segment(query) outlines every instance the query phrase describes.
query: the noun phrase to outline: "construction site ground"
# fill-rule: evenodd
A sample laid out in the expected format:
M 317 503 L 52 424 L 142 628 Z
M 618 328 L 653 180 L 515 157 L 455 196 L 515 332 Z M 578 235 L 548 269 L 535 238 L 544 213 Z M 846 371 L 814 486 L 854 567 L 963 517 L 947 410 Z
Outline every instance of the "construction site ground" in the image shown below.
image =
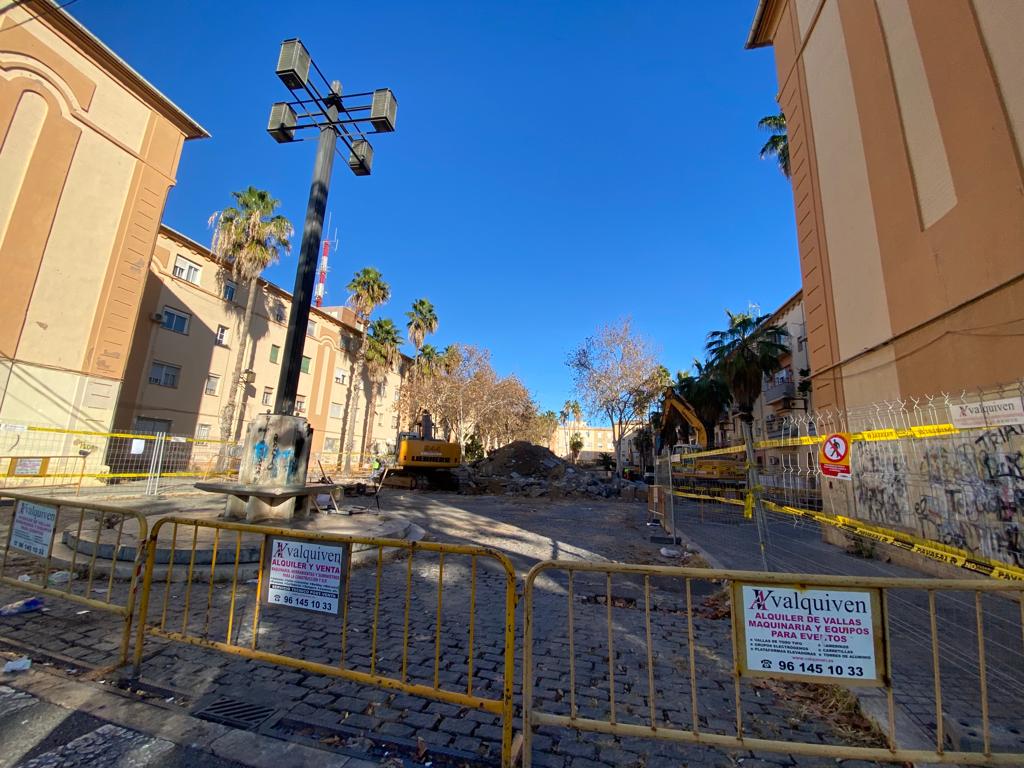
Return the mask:
M 274 714 L 258 728 L 238 735 L 328 753 L 324 758 L 385 764 L 389 743 L 418 745 L 421 761 L 405 752 L 406 765 L 496 765 L 501 725 L 495 716 L 425 699 L 228 656 L 206 649 L 152 640 L 147 645 L 139 689 L 149 693 L 131 703 L 171 709 L 185 717 L 219 695 L 264 703 Z M 759 568 L 755 528 L 724 508 L 700 521 L 696 511 L 677 510 L 684 544 L 666 556 L 650 538 L 645 504 L 598 499 L 549 499 L 484 495 L 472 496 L 387 490 L 381 496 L 382 510 L 424 528 L 429 539 L 493 547 L 509 556 L 521 577 L 538 561 L 553 559 L 699 565 L 706 561 L 692 552 L 701 549 L 711 562 L 731 567 Z M 49 669 L 107 690 L 117 686 L 118 674 L 104 672 L 116 648 L 117 620 L 100 614 L 76 615 L 75 607 L 49 601 L 48 612 L 0 619 L 0 644 L 11 656 L 24 653 L 35 659 L 31 680 Z M 534 765 L 582 768 L 597 766 L 836 766 L 836 760 L 767 753 L 734 752 L 655 741 L 541 728 L 535 738 Z M 773 739 L 880 745 L 880 736 L 842 695 L 832 707 L 790 685 L 744 686 L 742 703 L 749 733 Z M 735 718 L 730 662 L 731 640 L 728 616 L 715 607 L 716 585 L 695 583 L 701 728 L 728 732 Z M 603 578 L 578 582 L 576 680 L 582 716 L 607 717 L 606 613 Z M 690 677 L 676 662 L 684 653 L 687 623 L 679 591 L 655 589 L 658 716 L 678 727 L 689 728 Z M 562 712 L 568 707 L 564 592 L 539 581 L 535 610 L 536 698 L 546 711 Z M 908 571 L 851 555 L 827 544 L 808 525 L 792 531 L 777 521 L 772 528 L 777 570 L 870 575 Z M 641 709 L 645 690 L 644 611 L 639 609 L 635 582 L 614 586 L 617 676 L 623 717 Z M 503 583 L 500 571 L 480 568 L 474 687 L 494 694 L 501 686 L 501 631 Z M 395 641 L 400 644 L 406 568 L 402 561 L 383 565 L 380 666 L 395 664 Z M 444 657 L 465 652 L 465 595 L 448 598 L 448 588 L 465 589 L 469 578 L 453 566 L 445 569 Z M 323 635 L 321 623 L 300 614 L 289 625 L 265 628 L 296 654 L 318 655 L 337 638 Z M 899 680 L 900 724 L 923 738 L 928 737 L 927 682 L 903 675 Z M 413 612 L 409 667 L 429 675 L 435 660 L 434 616 L 427 610 Z M 365 640 L 373 611 L 373 568 L 361 568 L 353 577 L 349 625 Z M 1010 730 L 1019 717 L 1021 666 L 998 668 L 1017 685 L 994 690 L 993 714 Z M 416 563 L 415 598 L 428 607 L 436 597 L 436 562 Z M 0 768 L 22 764 L 49 744 L 44 733 L 12 759 L 0 755 Z M 522 602 L 516 625 L 516 697 L 519 702 L 522 655 Z M 12 706 L 0 691 L 0 741 L 17 725 L 17 717 L 3 714 Z M 442 660 L 441 679 L 461 685 L 466 677 L 463 665 Z M 907 611 L 904 644 L 920 643 L 921 618 Z M 25 596 L 7 588 L 0 589 L 0 605 Z M 18 675 L 0 675 L 0 684 L 18 690 Z M 214 612 L 227 600 L 226 590 L 215 591 Z M 352 639 L 352 662 L 367 661 Z M 219 760 L 240 760 L 239 753 L 222 755 L 205 749 Z M 291 762 L 278 760 L 275 766 L 302 765 L 296 752 Z M 951 613 L 946 619 L 963 623 L 965 618 Z M 118 723 L 93 711 L 98 721 Z M 172 607 L 168 622 L 180 620 Z M 961 687 L 971 687 L 966 671 Z

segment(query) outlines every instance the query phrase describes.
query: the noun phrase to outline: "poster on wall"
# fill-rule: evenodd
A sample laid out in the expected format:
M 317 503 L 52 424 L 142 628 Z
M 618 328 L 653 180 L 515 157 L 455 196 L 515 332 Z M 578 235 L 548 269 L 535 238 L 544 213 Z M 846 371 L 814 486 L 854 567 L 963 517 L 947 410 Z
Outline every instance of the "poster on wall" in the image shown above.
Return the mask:
M 989 400 L 982 402 L 954 404 L 950 405 L 951 418 L 955 427 L 962 429 L 1024 424 L 1024 404 L 1020 397 L 1005 398 Z
M 270 606 L 282 606 L 338 615 L 343 575 L 346 571 L 350 550 L 349 544 L 324 544 L 307 541 L 271 537 L 268 542 L 266 559 L 263 565 L 265 584 L 263 602 Z
M 57 515 L 57 507 L 25 501 L 18 501 L 10 535 L 10 548 L 41 557 L 46 557 L 50 550 L 50 544 L 53 536 Z
M 733 582 L 733 620 L 739 652 L 741 675 L 820 682 L 831 680 L 848 684 L 882 686 L 885 669 L 885 653 L 879 589 L 825 588 L 801 588 L 796 585 L 767 585 Z

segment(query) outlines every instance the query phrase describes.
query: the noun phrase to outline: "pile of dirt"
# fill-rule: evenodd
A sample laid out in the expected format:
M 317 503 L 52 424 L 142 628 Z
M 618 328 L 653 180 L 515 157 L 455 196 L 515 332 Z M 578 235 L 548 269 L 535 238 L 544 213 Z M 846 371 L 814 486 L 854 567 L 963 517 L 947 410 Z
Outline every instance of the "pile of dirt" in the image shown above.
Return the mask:
M 575 497 L 604 498 L 619 496 L 624 486 L 629 486 L 629 498 L 636 498 L 640 495 L 636 484 L 611 481 L 561 459 L 547 448 L 524 441 L 516 441 L 489 453 L 487 457 L 462 468 L 459 479 L 462 491 L 470 493 L 485 493 L 552 498 Z M 646 500 L 646 485 L 642 496 Z

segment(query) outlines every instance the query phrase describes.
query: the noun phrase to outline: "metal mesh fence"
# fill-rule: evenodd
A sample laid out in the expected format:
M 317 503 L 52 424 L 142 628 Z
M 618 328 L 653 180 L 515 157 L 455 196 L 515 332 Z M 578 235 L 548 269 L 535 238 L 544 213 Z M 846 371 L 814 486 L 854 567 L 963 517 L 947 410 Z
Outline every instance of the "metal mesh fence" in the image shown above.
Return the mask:
M 768 439 L 754 440 L 759 496 L 776 505 L 837 515 L 906 534 L 1013 567 L 1024 567 L 1019 515 L 1024 504 L 1024 385 L 1020 384 L 974 392 L 881 402 L 856 408 L 789 412 L 767 417 L 759 426 Z M 681 449 L 672 459 L 672 489 L 693 495 L 701 514 L 706 512 L 697 496 L 734 500 L 745 498 L 748 489 L 742 445 L 707 451 Z M 819 448 L 826 435 L 846 432 L 850 441 L 850 477 L 835 478 L 823 474 L 819 461 Z M 731 509 L 715 503 L 716 514 L 731 515 Z

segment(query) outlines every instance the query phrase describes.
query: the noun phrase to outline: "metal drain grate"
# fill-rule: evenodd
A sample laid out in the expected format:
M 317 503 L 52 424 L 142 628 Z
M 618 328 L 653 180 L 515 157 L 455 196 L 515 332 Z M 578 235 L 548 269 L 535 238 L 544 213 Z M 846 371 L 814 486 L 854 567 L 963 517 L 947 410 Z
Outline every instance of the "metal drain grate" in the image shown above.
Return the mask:
M 276 710 L 271 707 L 222 696 L 215 699 L 192 713 L 195 717 L 246 730 L 254 730 L 274 714 Z

